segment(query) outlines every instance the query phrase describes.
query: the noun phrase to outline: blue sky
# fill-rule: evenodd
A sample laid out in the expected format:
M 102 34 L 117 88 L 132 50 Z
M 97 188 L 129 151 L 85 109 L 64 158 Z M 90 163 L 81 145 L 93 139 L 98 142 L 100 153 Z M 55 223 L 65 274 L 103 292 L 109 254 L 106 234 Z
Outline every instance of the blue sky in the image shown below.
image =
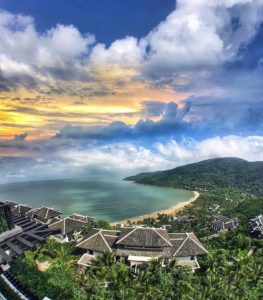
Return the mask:
M 175 1 L 173 0 L 117 0 L 101 0 L 97 1 L 91 0 L 76 0 L 72 1 L 58 0 L 46 0 L 42 1 L 30 0 L 23 1 L 19 0 L 0 0 L 0 7 L 13 13 L 22 13 L 26 15 L 34 16 L 37 30 L 42 32 L 54 26 L 58 23 L 63 24 L 72 24 L 79 29 L 81 33 L 91 32 L 95 34 L 98 42 L 102 42 L 108 45 L 117 39 L 123 38 L 127 35 L 134 36 L 140 38 L 146 35 L 154 27 L 158 25 L 161 21 L 165 19 L 168 14 L 172 12 L 175 7 Z
M 141 171 L 169 168 L 186 163 L 219 156 L 236 156 L 251 160 L 262 160 L 263 146 L 263 23 L 263 0 L 196 0 L 188 1 L 152 0 L 136 1 L 121 0 L 79 1 L 54 0 L 38 1 L 0 0 L 0 152 L 2 164 L 19 160 L 13 174 L 5 167 L 2 176 L 5 180 L 29 179 L 40 174 L 45 177 L 62 176 L 69 167 L 75 175 L 95 173 L 127 175 Z M 27 164 L 29 159 L 35 160 L 31 168 L 22 168 L 23 158 Z

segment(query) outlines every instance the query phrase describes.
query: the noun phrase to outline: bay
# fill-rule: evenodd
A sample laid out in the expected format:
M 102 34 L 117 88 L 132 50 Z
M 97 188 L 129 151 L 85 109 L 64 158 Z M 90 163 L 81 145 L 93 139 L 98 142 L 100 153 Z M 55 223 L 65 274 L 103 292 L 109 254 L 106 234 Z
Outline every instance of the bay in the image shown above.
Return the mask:
M 73 212 L 91 216 L 109 221 L 116 221 L 142 215 L 171 207 L 181 202 L 189 200 L 193 196 L 193 192 L 185 190 L 136 184 L 136 183 L 117 179 L 105 178 L 75 178 L 69 179 L 24 182 L 0 185 L 0 201 L 8 200 L 30 205 L 34 207 L 40 207 L 45 206 L 58 208 L 66 215 L 72 214 Z

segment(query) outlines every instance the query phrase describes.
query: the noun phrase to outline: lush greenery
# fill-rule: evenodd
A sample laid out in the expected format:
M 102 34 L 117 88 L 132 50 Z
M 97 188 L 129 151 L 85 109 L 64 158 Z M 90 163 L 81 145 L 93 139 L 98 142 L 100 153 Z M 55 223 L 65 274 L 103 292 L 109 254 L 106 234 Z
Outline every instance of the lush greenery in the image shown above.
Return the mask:
M 75 262 L 78 257 L 74 252 L 74 244 L 61 244 L 51 239 L 43 246 L 39 246 L 33 251 L 26 251 L 24 256 L 17 259 L 12 266 L 12 271 L 18 281 L 22 284 L 28 287 L 30 291 L 41 299 L 47 296 L 53 299 L 78 299 L 76 295 L 81 291 L 81 287 L 77 279 L 76 275 Z M 38 271 L 37 263 L 49 262 L 50 264 L 48 268 L 44 271 Z
M 102 229 L 100 228 L 106 229 L 110 229 L 108 230 L 114 229 L 114 227 L 110 225 L 111 224 L 104 220 L 100 220 L 92 222 L 86 224 L 83 228 L 81 233 L 84 237 L 91 229 L 95 228 Z
M 219 192 L 214 194 L 202 193 L 199 199 L 192 205 L 184 209 L 180 214 L 195 216 L 191 222 L 179 222 L 170 216 L 161 215 L 156 219 L 145 219 L 143 223 L 152 226 L 170 225 L 169 231 L 194 231 L 202 241 L 210 253 L 199 260 L 201 267 L 199 272 L 193 273 L 188 269 L 177 266 L 175 261 L 167 262 L 167 267 L 163 268 L 160 261 L 156 261 L 147 266 L 143 266 L 140 272 L 135 275 L 124 262 L 117 262 L 114 254 L 108 253 L 94 261 L 93 265 L 84 272 L 78 270 L 76 263 L 80 256 L 73 244 L 60 244 L 52 240 L 48 240 L 46 245 L 37 247 L 35 251 L 26 252 L 24 257 L 17 259 L 12 267 L 12 271 L 20 282 L 25 285 L 40 298 L 46 295 L 52 299 L 132 299 L 221 299 L 251 299 L 259 299 L 263 293 L 263 241 L 251 238 L 247 231 L 247 220 L 263 210 L 263 199 L 244 197 L 232 192 L 231 200 L 229 196 L 229 190 L 224 195 Z M 213 204 L 219 204 L 222 213 L 241 218 L 241 226 L 223 236 L 213 237 L 210 224 L 214 214 L 206 210 Z M 41 262 L 49 261 L 50 265 L 45 271 L 39 272 L 36 261 Z M 103 221 L 92 225 L 99 227 L 112 228 L 107 222 Z M 89 230 L 88 225 L 84 230 Z
M 252 240 L 242 241 L 243 237 L 237 232 L 232 232 L 229 236 L 209 241 L 209 254 L 200 261 L 202 271 L 198 273 L 193 273 L 188 269 L 177 266 L 175 261 L 167 262 L 166 268 L 162 267 L 161 261 L 155 261 L 147 266 L 143 266 L 139 274 L 134 274 L 123 262 L 116 262 L 114 254 L 108 253 L 94 261 L 93 265 L 83 273 L 78 273 L 72 260 L 72 252 L 63 252 L 63 260 L 51 258 L 46 252 L 46 246 L 38 249 L 50 258 L 54 263 L 44 272 L 39 272 L 36 266 L 35 259 L 38 254 L 34 252 L 27 252 L 25 258 L 17 260 L 13 271 L 19 280 L 28 286 L 40 298 L 46 295 L 53 299 L 132 299 L 164 299 L 245 299 L 259 299 L 263 292 L 263 274 L 262 259 L 263 251 L 259 247 L 252 257 L 246 257 Z M 52 248 L 48 247 L 53 253 L 64 248 L 68 250 L 67 246 L 52 243 Z M 237 247 L 241 247 L 242 252 L 237 253 Z M 239 240 L 239 244 L 235 245 L 235 240 Z
M 4 218 L 0 217 L 0 234 L 8 229 L 6 222 Z
M 139 174 L 139 175 L 126 178 L 126 180 L 131 180 L 140 183 L 163 186 L 169 186 L 179 188 L 185 188 L 193 190 L 197 189 L 205 191 L 208 190 L 211 192 L 215 189 L 232 189 L 259 196 L 259 195 L 263 195 L 263 162 L 250 162 L 237 158 L 217 158 L 213 159 L 207 160 L 196 163 L 178 167 L 177 168 L 165 171 Z
M 178 266 L 174 260 L 166 263 L 166 268 L 162 267 L 161 261 L 154 261 L 148 265 L 142 266 L 140 272 L 136 274 L 123 262 L 117 261 L 114 253 L 107 253 L 93 262 L 92 266 L 84 271 L 78 269 L 76 263 L 82 253 L 74 247 L 74 244 L 60 244 L 52 240 L 48 240 L 46 245 L 37 247 L 34 251 L 26 252 L 24 257 L 16 260 L 12 267 L 12 271 L 20 282 L 25 285 L 40 298 L 47 296 L 53 299 L 89 299 L 93 300 L 106 299 L 148 299 L 157 300 L 175 299 L 190 300 L 194 299 L 227 300 L 252 300 L 261 299 L 263 294 L 263 240 L 251 238 L 248 231 L 248 220 L 263 212 L 263 197 L 259 197 L 262 186 L 258 182 L 260 172 L 248 168 L 245 172 L 240 170 L 238 179 L 234 178 L 237 171 L 237 165 L 250 166 L 250 163 L 236 159 L 226 159 L 202 162 L 209 167 L 200 168 L 201 175 L 194 184 L 187 180 L 187 187 L 196 186 L 199 181 L 198 189 L 202 190 L 201 195 L 192 205 L 183 209 L 179 214 L 188 217 L 181 221 L 169 215 L 159 215 L 157 219 L 146 218 L 141 224 L 155 227 L 166 226 L 170 232 L 194 232 L 209 251 L 208 255 L 199 258 L 200 270 L 194 273 L 189 269 Z M 240 226 L 224 235 L 215 235 L 211 227 L 211 222 L 218 213 L 231 217 L 238 217 L 240 221 Z M 111 225 L 104 221 L 98 221 L 85 227 L 82 232 L 84 236 L 92 227 L 112 229 Z M 38 269 L 37 262 L 49 262 L 47 269 L 41 272 Z M 190 165 L 192 170 L 191 174 L 187 171 L 188 176 L 198 176 L 195 171 L 196 165 Z M 257 175 L 254 179 L 258 186 L 253 187 L 249 177 Z M 177 179 L 171 179 L 167 185 L 176 186 Z M 218 165 L 219 170 L 213 174 L 213 165 Z M 182 179 L 186 173 L 180 171 L 182 175 L 180 181 L 183 187 Z M 215 205 L 219 205 L 217 210 L 209 209 Z M 254 174 L 243 175 L 247 172 Z M 208 180 L 211 175 L 211 184 Z M 230 165 L 226 166 L 228 160 Z M 230 182 L 234 182 L 232 187 Z

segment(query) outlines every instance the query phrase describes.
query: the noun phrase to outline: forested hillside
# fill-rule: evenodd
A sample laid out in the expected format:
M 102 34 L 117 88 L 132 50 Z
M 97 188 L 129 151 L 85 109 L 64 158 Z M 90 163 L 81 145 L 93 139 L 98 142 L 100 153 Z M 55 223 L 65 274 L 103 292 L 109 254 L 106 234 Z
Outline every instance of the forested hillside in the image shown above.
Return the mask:
M 256 195 L 256 196 L 263 195 L 263 161 L 251 162 L 237 158 L 217 158 L 203 161 L 178 167 L 171 170 L 147 173 L 143 173 L 135 176 L 127 177 L 126 180 L 130 180 L 139 183 L 163 186 L 169 186 L 179 188 L 197 189 L 206 190 L 206 189 L 211 190 L 220 188 L 225 189 L 237 189 L 243 192 Z

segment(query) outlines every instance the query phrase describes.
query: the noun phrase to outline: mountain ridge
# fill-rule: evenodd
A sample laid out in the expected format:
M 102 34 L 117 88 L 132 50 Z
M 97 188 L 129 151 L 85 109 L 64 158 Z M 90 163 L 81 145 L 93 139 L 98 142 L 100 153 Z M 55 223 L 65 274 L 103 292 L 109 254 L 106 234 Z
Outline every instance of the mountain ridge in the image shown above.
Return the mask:
M 216 158 L 204 160 L 196 163 L 193 163 L 167 170 L 145 173 L 141 173 L 137 175 L 126 177 L 125 180 L 133 181 L 138 183 L 179 188 L 207 190 L 222 188 L 235 188 L 243 192 L 259 195 L 263 195 L 263 161 L 258 161 L 250 162 L 240 158 L 234 157 L 226 157 L 222 158 Z

